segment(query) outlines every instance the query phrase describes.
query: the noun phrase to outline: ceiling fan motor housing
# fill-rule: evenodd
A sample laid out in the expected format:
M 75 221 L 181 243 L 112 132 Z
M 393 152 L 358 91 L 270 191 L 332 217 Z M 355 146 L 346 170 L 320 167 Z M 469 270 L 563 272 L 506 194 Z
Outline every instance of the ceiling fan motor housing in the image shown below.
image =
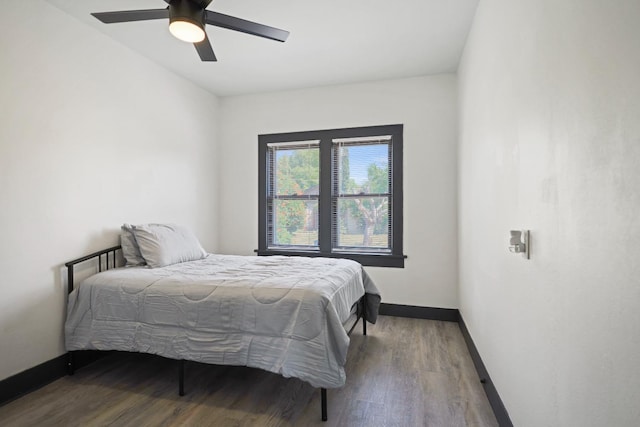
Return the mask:
M 170 23 L 177 21 L 184 21 L 189 22 L 203 29 L 204 27 L 204 9 L 190 0 L 172 0 L 169 5 L 169 17 Z

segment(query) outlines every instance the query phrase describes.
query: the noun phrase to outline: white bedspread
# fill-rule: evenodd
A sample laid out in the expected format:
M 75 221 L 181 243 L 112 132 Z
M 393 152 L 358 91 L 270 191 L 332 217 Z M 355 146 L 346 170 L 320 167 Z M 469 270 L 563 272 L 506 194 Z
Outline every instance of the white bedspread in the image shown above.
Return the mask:
M 353 261 L 338 259 L 270 256 L 265 257 L 210 255 L 205 259 L 154 269 L 142 267 L 122 268 L 99 273 L 86 279 L 69 297 L 67 321 L 65 326 L 67 351 L 94 349 L 151 353 L 173 358 L 213 364 L 249 366 L 304 380 L 316 387 L 333 388 L 342 386 L 345 382 L 344 368 L 349 340 L 342 323 L 349 317 L 351 306 L 366 292 L 379 302 L 379 292 L 368 278 L 364 282 L 361 265 Z M 370 318 L 375 321 L 376 311 Z

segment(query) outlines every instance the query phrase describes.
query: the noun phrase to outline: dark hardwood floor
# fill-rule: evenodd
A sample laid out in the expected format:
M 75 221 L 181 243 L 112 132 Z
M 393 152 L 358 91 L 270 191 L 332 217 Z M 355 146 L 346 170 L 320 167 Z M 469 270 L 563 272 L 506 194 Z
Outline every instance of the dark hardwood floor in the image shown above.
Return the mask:
M 497 426 L 496 421 L 483 390 L 457 324 L 448 322 L 380 316 L 378 323 L 368 328 L 368 334 L 365 338 L 358 327 L 353 333 L 346 367 L 347 383 L 342 389 L 328 389 L 328 422 L 320 421 L 320 391 L 297 379 L 288 379 L 256 369 L 187 363 L 185 377 L 185 396 L 178 397 L 177 362 L 143 354 L 112 354 L 78 371 L 74 376 L 62 378 L 21 398 L 0 407 L 0 425 L 7 426 L 324 426 Z

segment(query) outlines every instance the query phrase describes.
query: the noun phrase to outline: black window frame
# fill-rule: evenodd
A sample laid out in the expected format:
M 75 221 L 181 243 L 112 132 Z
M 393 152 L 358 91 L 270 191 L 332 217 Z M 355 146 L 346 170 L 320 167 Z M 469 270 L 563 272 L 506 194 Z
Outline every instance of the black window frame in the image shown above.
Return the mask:
M 259 161 L 258 170 L 259 179 L 258 228 L 259 233 L 257 255 L 276 255 L 345 258 L 354 260 L 366 266 L 392 267 L 403 268 L 405 256 L 403 250 L 403 124 L 332 129 L 258 135 L 258 156 Z M 332 237 L 335 227 L 332 223 L 332 162 L 332 148 L 333 140 L 337 139 L 373 137 L 391 135 L 391 160 L 392 164 L 391 191 L 392 195 L 390 209 L 393 213 L 391 217 L 391 253 L 384 253 L 345 251 L 334 251 Z M 268 236 L 268 159 L 269 144 L 288 142 L 320 140 L 320 167 L 318 209 L 318 250 L 291 248 L 282 249 L 269 247 Z

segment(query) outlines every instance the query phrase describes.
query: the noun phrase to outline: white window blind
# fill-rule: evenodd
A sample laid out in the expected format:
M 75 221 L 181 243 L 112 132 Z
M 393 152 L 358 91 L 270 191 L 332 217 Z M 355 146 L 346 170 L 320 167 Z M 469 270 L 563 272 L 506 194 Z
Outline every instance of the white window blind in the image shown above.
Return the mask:
M 392 190 L 392 136 L 376 136 L 364 138 L 345 138 L 332 140 L 332 221 L 334 228 L 332 235 L 332 247 L 337 251 L 375 252 L 390 253 L 392 249 Z
M 318 208 L 319 186 L 319 140 L 268 144 L 268 156 L 267 173 L 268 177 L 267 200 L 267 208 L 268 212 L 267 223 L 268 242 L 270 247 L 298 247 L 310 249 L 318 248 Z

